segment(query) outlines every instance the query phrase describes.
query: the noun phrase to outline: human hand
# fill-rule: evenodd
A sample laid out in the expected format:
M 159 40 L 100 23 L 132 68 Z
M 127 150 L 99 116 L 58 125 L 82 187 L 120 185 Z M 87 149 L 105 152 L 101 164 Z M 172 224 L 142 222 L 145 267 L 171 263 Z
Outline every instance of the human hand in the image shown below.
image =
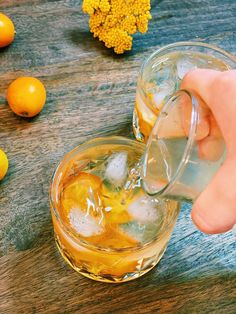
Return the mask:
M 193 205 L 192 214 L 192 218 L 194 222 L 201 231 L 211 234 L 225 232 L 231 229 L 236 223 L 236 70 L 221 72 L 212 70 L 198 69 L 190 72 L 185 76 L 181 85 L 181 89 L 186 89 L 202 99 L 205 104 L 210 108 L 224 138 L 227 151 L 227 156 L 223 164 L 207 187 L 200 195 Z M 205 150 L 203 146 L 203 155 Z M 213 130 L 218 131 L 214 127 Z M 207 144 L 208 137 L 205 142 Z

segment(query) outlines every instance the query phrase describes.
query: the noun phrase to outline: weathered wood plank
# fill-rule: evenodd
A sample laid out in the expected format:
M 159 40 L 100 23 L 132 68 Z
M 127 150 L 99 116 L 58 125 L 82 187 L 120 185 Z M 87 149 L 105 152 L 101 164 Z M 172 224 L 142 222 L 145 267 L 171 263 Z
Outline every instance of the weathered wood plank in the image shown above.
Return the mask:
M 189 217 L 190 208 L 186 206 L 182 211 L 168 249 L 158 267 L 141 279 L 118 286 L 97 283 L 84 278 L 73 272 L 62 260 L 56 250 L 53 239 L 47 194 L 51 175 L 56 165 L 65 153 L 80 143 L 95 136 L 117 134 L 132 136 L 131 121 L 138 70 L 144 58 L 159 47 L 176 41 L 189 40 L 201 41 L 217 45 L 235 54 L 236 50 L 236 2 L 231 0 L 214 0 L 152 1 L 152 19 L 149 30 L 145 36 L 135 35 L 133 51 L 123 56 L 117 56 L 92 37 L 88 29 L 86 16 L 81 13 L 81 1 L 20 0 L 18 1 L 6 0 L 0 3 L 0 10 L 11 16 L 16 26 L 17 34 L 13 44 L 0 52 L 0 146 L 7 152 L 10 163 L 10 170 L 4 181 L 0 185 L 0 313 L 189 313 L 236 313 L 236 246 L 235 237 L 230 233 L 223 235 L 209 237 L 202 234 L 194 227 Z M 40 78 L 46 85 L 48 96 L 46 107 L 39 116 L 31 120 L 22 119 L 14 115 L 7 106 L 5 99 L 5 91 L 11 81 L 20 75 L 32 75 Z

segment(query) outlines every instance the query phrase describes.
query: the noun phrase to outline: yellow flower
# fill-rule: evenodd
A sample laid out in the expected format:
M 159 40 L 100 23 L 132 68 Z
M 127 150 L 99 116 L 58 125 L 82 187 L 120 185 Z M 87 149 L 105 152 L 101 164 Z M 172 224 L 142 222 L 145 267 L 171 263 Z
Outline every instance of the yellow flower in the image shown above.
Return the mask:
M 84 0 L 83 3 L 82 8 L 85 13 L 89 14 L 89 24 L 90 30 L 94 35 L 94 37 L 98 37 L 100 41 L 104 42 L 106 47 L 115 49 L 114 50 L 117 54 L 121 54 L 128 50 L 131 50 L 132 46 L 132 35 L 138 31 L 144 34 L 148 29 L 148 22 L 151 18 L 150 9 L 151 9 L 150 0 Z

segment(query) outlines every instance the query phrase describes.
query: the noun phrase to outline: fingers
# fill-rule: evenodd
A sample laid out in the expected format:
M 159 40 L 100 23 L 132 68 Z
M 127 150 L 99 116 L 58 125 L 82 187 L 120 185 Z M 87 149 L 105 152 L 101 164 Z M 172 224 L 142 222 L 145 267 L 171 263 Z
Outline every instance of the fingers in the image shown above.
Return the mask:
M 231 150 L 235 155 L 236 131 L 235 123 L 236 109 L 236 70 L 232 70 L 223 72 L 212 70 L 198 69 L 189 72 L 184 78 L 181 85 L 181 89 L 185 89 L 196 95 L 197 98 L 202 99 L 205 104 L 210 108 L 221 131 L 225 140 L 226 144 L 229 154 L 231 154 Z
M 201 194 L 195 203 L 193 207 L 192 214 L 192 218 L 197 227 L 202 231 L 209 234 L 220 233 L 226 232 L 232 228 L 236 222 L 236 181 L 235 160 L 228 158 L 205 190 Z
M 200 159 L 204 159 L 205 160 L 214 162 L 218 160 L 223 156 L 225 149 L 225 143 L 220 130 L 212 114 L 211 113 L 208 119 L 209 123 L 210 130 L 209 128 L 209 135 L 202 140 L 201 140 L 197 142 L 198 150 L 198 154 Z
M 198 119 L 195 140 L 201 140 L 208 136 L 210 131 L 210 127 L 209 120 L 208 118 L 210 114 L 210 110 L 209 109 L 203 102 L 199 96 L 198 101 L 199 106 L 197 107 L 198 113 Z M 190 128 L 192 121 L 191 117 L 193 109 L 192 101 L 190 98 L 184 97 L 181 105 L 182 105 L 181 109 L 182 121 L 183 128 L 186 136 L 188 136 Z
M 186 135 L 183 129 L 182 122 L 182 118 L 180 109 L 181 105 L 180 101 L 183 99 L 179 98 L 175 100 L 175 104 L 170 106 L 169 110 L 167 110 L 166 115 L 162 115 L 159 120 L 158 129 L 154 128 L 152 132 L 153 135 L 157 135 L 159 139 L 163 138 L 167 139 L 168 138 L 175 138 L 182 137 Z
M 214 70 L 204 69 L 197 69 L 189 72 L 185 76 L 181 84 L 181 89 L 185 89 L 191 92 L 202 99 L 205 104 L 209 104 L 211 97 L 212 94 L 211 87 L 214 81 L 219 77 L 222 72 Z
M 221 158 L 224 152 L 225 146 L 224 141 L 217 123 L 210 109 L 206 104 L 211 100 L 212 96 L 208 94 L 210 90 L 212 94 L 212 87 L 219 76 L 220 72 L 216 71 L 200 70 L 196 70 L 187 75 L 184 79 L 182 86 L 192 91 L 193 94 L 196 95 L 198 102 L 198 119 L 197 130 L 195 138 L 197 142 L 199 158 L 210 161 L 216 161 Z M 188 119 L 189 123 L 192 120 Z M 189 109 L 191 111 L 191 105 Z M 186 124 L 185 130 L 187 126 Z
M 198 150 L 200 158 L 212 161 L 219 159 L 224 149 L 223 137 L 226 144 L 228 157 L 213 179 L 207 187 L 201 194 L 194 204 L 192 212 L 192 218 L 194 222 L 201 231 L 209 234 L 226 232 L 231 229 L 236 222 L 236 127 L 235 123 L 236 109 L 236 71 L 234 70 L 223 72 L 199 69 L 190 72 L 184 77 L 181 88 L 189 91 L 202 99 L 205 104 L 212 110 L 208 118 L 210 127 L 208 136 L 198 141 Z
M 171 138 L 184 137 L 189 135 L 191 125 L 193 109 L 192 100 L 191 96 L 187 93 L 183 92 L 171 99 L 167 111 L 164 116 L 164 111 L 158 121 L 158 138 Z M 200 98 L 198 99 L 199 105 L 197 109 L 199 114 L 195 140 L 200 140 L 208 136 L 210 131 L 210 127 L 209 120 L 210 111 L 208 107 L 204 104 Z M 156 135 L 156 128 L 154 127 L 152 134 Z
M 189 72 L 184 78 L 181 84 L 181 89 L 185 89 L 192 93 L 193 95 L 197 97 L 198 105 L 199 103 L 198 110 L 199 115 L 198 120 L 197 131 L 195 139 L 198 141 L 202 140 L 208 136 L 210 132 L 210 125 L 209 116 L 211 115 L 211 111 L 207 105 L 205 105 L 209 103 L 210 97 L 209 91 L 211 90 L 211 86 L 215 80 L 219 75 L 219 71 L 199 69 Z M 184 116 L 189 115 L 188 111 L 192 112 L 192 105 L 186 104 L 184 108 Z M 186 122 L 184 128 L 187 133 L 189 128 Z M 189 118 L 187 121 L 191 121 Z

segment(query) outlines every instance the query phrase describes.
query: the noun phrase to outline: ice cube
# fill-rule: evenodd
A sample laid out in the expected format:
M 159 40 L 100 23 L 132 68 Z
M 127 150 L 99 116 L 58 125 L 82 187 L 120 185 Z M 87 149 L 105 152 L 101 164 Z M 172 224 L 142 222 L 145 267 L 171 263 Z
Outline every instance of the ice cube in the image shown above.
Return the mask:
M 127 152 L 118 152 L 120 153 L 115 153 L 113 154 L 109 157 L 107 166 L 105 172 L 105 178 L 111 183 L 115 186 L 118 187 L 123 185 L 126 179 L 128 172 L 127 162 L 128 156 Z
M 155 203 L 150 197 L 146 196 L 141 196 L 129 205 L 127 209 L 128 213 L 137 221 L 141 222 L 142 223 L 154 222 L 158 218 L 158 214 L 156 209 L 156 205 Z
M 155 80 L 155 84 L 158 86 L 165 82 L 173 77 L 174 67 L 172 58 L 165 57 L 160 59 L 158 57 L 158 62 L 154 63 L 152 67 L 152 72 L 155 72 L 155 77 L 154 75 Z
M 150 223 L 145 225 L 145 224 L 136 221 L 132 221 L 125 224 L 120 225 L 121 230 L 124 234 L 140 243 L 145 243 L 149 242 L 155 238 L 157 236 L 160 225 L 157 223 Z
M 103 229 L 102 227 L 95 218 L 82 211 L 78 208 L 72 208 L 68 216 L 71 224 L 78 234 L 79 234 L 85 237 L 89 237 L 97 235 L 101 233 L 102 233 Z
M 162 103 L 166 97 L 170 96 L 174 93 L 175 89 L 175 82 L 171 80 L 170 80 L 163 82 L 160 86 L 159 84 L 159 88 L 157 93 L 153 95 L 153 97 L 156 108 L 159 108 Z
M 120 227 L 122 231 L 123 232 L 130 237 L 134 239 L 139 242 L 142 242 L 144 237 L 145 230 L 146 226 L 140 223 L 135 221 L 131 221 L 131 222 L 123 224 Z
M 180 80 L 181 78 L 181 81 L 184 77 L 189 71 L 197 68 L 197 66 L 193 64 L 190 60 L 183 58 L 182 58 L 177 61 L 177 74 Z

